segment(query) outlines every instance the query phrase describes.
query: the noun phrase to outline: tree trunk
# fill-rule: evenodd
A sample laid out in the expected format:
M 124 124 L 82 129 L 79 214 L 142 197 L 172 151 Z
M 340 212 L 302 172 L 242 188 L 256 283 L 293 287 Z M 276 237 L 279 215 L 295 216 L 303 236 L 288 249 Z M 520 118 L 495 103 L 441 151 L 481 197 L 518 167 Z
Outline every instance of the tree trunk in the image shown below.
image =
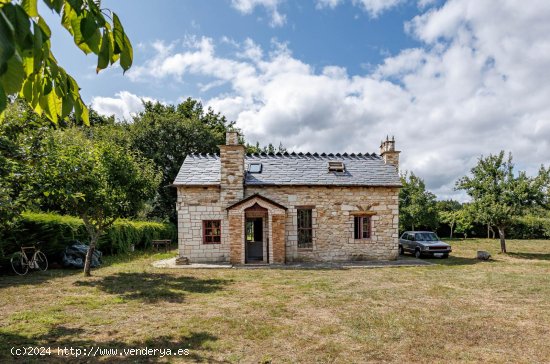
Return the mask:
M 84 271 L 84 275 L 87 276 L 91 276 L 91 262 L 93 254 L 95 250 L 96 244 L 98 239 L 98 235 L 94 234 L 91 238 L 90 244 L 85 258 Z
M 488 223 L 487 225 L 487 239 L 491 238 L 490 237 L 490 228 L 489 230 L 490 225 Z
M 454 224 L 450 224 L 450 239 L 452 239 L 453 235 L 453 228 Z
M 501 251 L 502 253 L 506 253 L 507 252 L 506 249 L 505 235 L 504 226 L 498 226 L 498 230 L 500 239 Z

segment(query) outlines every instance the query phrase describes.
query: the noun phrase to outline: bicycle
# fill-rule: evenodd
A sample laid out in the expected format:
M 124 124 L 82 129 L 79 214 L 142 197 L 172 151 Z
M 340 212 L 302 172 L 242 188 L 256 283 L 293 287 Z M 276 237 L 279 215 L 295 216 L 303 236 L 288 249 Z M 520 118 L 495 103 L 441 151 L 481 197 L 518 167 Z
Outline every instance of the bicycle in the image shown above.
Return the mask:
M 46 271 L 48 267 L 48 262 L 45 254 L 40 251 L 34 244 L 33 246 L 27 247 L 22 246 L 21 251 L 13 254 L 10 261 L 13 269 L 15 273 L 19 275 L 24 275 L 28 273 L 29 268 L 34 269 L 38 269 L 41 271 Z M 28 255 L 30 251 L 34 251 L 30 259 L 29 259 Z

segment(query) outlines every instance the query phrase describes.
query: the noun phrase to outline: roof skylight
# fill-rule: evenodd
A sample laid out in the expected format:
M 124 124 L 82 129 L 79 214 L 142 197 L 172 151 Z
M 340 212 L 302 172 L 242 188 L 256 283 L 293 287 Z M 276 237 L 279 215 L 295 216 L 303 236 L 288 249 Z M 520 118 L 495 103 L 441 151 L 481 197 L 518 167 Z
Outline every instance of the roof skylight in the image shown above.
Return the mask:
M 260 163 L 250 163 L 248 167 L 248 172 L 251 173 L 261 173 L 262 169 L 262 164 Z

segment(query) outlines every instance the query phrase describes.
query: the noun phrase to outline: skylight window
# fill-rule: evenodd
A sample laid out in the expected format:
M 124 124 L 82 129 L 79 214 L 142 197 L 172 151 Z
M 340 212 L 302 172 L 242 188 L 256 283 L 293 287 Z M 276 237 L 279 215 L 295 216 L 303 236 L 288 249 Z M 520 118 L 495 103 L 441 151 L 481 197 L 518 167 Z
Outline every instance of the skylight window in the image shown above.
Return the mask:
M 251 173 L 261 173 L 262 171 L 262 164 L 260 163 L 250 163 L 248 167 L 248 172 Z
M 345 167 L 343 162 L 337 161 L 330 161 L 329 163 L 328 161 L 328 166 L 329 172 L 344 172 Z

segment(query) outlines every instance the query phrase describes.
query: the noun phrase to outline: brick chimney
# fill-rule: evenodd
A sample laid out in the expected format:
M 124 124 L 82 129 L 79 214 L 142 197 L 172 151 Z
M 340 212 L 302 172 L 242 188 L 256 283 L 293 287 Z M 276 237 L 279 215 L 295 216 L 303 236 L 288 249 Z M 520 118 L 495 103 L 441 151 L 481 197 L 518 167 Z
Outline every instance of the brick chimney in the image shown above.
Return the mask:
M 226 145 L 219 145 L 220 151 L 220 171 L 221 175 L 220 184 L 221 189 L 220 196 L 222 206 L 226 207 L 244 198 L 244 165 L 245 149 L 244 145 L 239 144 L 239 134 L 235 131 L 226 131 Z
M 395 140 L 392 135 L 391 141 L 388 136 L 387 136 L 385 141 L 381 141 L 380 148 L 380 154 L 385 164 L 389 164 L 395 166 L 398 171 L 399 168 L 399 155 L 400 151 L 395 151 Z

